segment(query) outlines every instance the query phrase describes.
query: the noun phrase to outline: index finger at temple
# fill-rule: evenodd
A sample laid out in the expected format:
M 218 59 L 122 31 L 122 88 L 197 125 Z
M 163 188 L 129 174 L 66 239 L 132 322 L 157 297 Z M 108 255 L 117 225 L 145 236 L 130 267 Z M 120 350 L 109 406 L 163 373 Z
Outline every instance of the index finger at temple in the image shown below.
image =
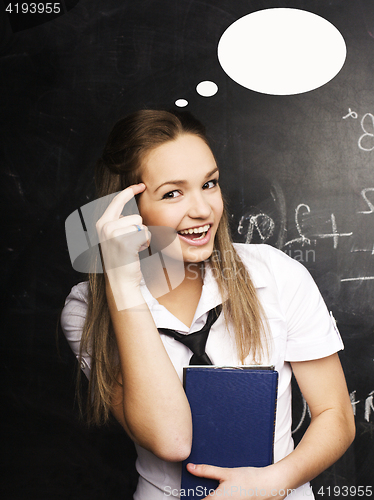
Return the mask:
M 103 214 L 101 218 L 101 222 L 105 222 L 119 219 L 125 205 L 137 194 L 143 191 L 145 187 L 144 184 L 139 184 L 130 186 L 117 194 L 113 199 Z

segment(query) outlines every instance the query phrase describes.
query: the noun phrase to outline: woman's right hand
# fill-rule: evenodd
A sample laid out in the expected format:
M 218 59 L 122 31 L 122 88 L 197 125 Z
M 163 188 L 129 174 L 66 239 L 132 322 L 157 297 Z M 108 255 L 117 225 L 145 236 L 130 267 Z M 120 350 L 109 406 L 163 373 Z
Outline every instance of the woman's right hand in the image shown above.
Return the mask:
M 121 295 L 127 291 L 131 294 L 135 287 L 138 288 L 142 277 L 138 253 L 149 246 L 151 236 L 149 231 L 143 223 L 141 216 L 137 214 L 126 216 L 121 215 L 124 205 L 130 201 L 134 196 L 144 191 L 146 188 L 145 184 L 142 183 L 130 186 L 119 193 L 115 196 L 101 217 L 96 224 L 96 229 L 98 234 L 106 277 L 108 279 L 117 303 L 116 293 Z M 140 232 L 137 227 L 141 228 Z

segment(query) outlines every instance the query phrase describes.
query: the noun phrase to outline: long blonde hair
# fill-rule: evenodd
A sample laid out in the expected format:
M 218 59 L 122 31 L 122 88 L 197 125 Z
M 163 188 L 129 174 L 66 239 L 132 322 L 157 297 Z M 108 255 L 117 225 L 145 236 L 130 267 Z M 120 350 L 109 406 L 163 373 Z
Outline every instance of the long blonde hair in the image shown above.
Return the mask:
M 166 142 L 174 140 L 182 134 L 190 133 L 202 138 L 209 146 L 204 127 L 189 113 L 152 110 L 143 110 L 132 114 L 116 123 L 110 134 L 101 158 L 97 162 L 95 170 L 95 181 L 98 198 L 124 189 L 133 184 L 141 182 L 140 169 L 143 158 L 153 149 Z M 214 240 L 214 250 L 209 260 L 222 297 L 228 298 L 223 305 L 223 311 L 226 327 L 230 324 L 235 334 L 238 358 L 242 364 L 250 353 L 253 362 L 260 362 L 267 351 L 265 317 L 249 274 L 233 246 L 230 234 L 226 209 L 225 208 Z M 92 272 L 89 276 L 88 309 L 81 340 L 80 357 L 85 350 L 92 358 L 91 372 L 87 398 L 87 420 L 89 424 L 102 424 L 108 421 L 114 385 L 118 383 L 119 365 L 116 341 L 112 325 L 106 297 L 104 275 Z M 79 369 L 77 388 L 79 394 L 81 373 Z

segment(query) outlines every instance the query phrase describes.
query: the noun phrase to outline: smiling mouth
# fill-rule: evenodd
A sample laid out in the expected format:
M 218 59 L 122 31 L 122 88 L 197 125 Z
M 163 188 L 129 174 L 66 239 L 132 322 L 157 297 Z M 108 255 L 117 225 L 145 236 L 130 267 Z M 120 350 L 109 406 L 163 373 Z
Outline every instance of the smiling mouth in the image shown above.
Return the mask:
M 206 224 L 206 225 L 198 227 L 198 228 L 189 229 L 178 231 L 178 233 L 183 235 L 194 234 L 200 234 L 204 232 L 206 233 L 211 226 L 210 224 Z
M 189 239 L 198 240 L 203 239 L 211 226 L 212 225 L 208 224 L 207 225 L 196 228 L 178 231 L 179 234 Z

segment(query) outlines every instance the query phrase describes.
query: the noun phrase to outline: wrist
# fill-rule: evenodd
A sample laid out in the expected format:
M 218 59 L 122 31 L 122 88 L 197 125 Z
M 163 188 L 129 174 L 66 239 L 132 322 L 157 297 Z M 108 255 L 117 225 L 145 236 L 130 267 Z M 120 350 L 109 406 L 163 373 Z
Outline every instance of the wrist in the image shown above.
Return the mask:
M 106 293 L 109 307 L 111 311 L 117 311 L 117 312 L 133 308 L 145 304 L 143 296 L 140 289 L 140 286 L 132 282 L 123 283 L 123 282 L 119 284 L 112 280 L 108 279 L 106 281 Z
M 304 482 L 300 480 L 298 469 L 294 467 L 292 463 L 287 459 L 291 456 L 289 455 L 278 462 L 277 462 L 269 466 L 269 468 L 273 468 L 273 471 L 277 480 L 280 485 L 281 489 L 290 490 L 298 488 Z

